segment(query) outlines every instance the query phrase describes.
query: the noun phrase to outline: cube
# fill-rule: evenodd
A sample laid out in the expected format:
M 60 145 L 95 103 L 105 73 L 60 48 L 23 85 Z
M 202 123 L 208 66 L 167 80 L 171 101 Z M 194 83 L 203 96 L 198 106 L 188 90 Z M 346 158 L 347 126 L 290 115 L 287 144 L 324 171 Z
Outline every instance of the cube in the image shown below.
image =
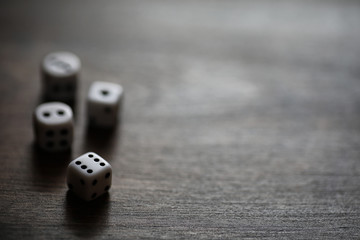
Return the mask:
M 97 81 L 92 84 L 89 90 L 87 100 L 88 125 L 98 127 L 103 127 L 108 128 L 115 127 L 120 117 L 120 112 L 123 96 L 123 88 L 119 84 L 107 82 L 103 82 Z
M 46 100 L 53 101 L 61 101 L 70 102 L 74 100 L 76 94 L 77 84 L 80 72 L 81 64 L 80 60 L 75 54 L 68 52 L 54 52 L 45 56 L 43 60 L 41 65 L 42 85 L 43 95 Z
M 110 189 L 112 181 L 112 168 L 110 164 L 105 160 L 97 154 L 93 152 L 89 152 L 84 154 L 72 161 L 69 165 L 67 169 L 66 178 L 67 185 L 69 189 L 82 199 L 86 201 L 90 201 L 95 199 L 105 193 Z
M 59 102 L 48 102 L 40 105 L 35 109 L 33 117 L 33 126 L 36 142 L 38 146 L 42 149 L 46 151 L 52 152 L 68 150 L 71 146 L 73 141 L 73 134 L 74 130 L 73 115 L 71 108 L 66 104 Z

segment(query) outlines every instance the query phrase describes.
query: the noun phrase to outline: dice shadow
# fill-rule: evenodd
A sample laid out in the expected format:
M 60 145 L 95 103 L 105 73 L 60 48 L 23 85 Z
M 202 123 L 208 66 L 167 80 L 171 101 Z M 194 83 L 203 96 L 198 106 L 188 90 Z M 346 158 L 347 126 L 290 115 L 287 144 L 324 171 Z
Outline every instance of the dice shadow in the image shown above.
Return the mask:
M 58 189 L 53 187 L 45 188 L 41 183 L 51 183 L 51 185 L 57 186 L 60 184 L 64 185 L 64 178 L 67 166 L 71 160 L 71 150 L 63 152 L 59 152 L 53 153 L 46 152 L 41 149 L 34 143 L 31 146 L 31 157 L 32 175 L 31 173 L 33 183 L 35 188 L 39 188 L 36 190 L 42 191 L 46 190 L 51 191 L 55 191 Z
M 76 236 L 81 237 L 90 237 L 101 233 L 107 225 L 109 213 L 110 205 L 110 196 L 108 192 L 99 197 L 93 201 L 87 202 L 79 198 L 72 192 L 69 189 L 66 194 L 65 202 L 64 206 L 65 210 L 65 224 Z
M 95 152 L 103 156 L 106 160 L 111 159 L 111 156 L 116 149 L 118 149 L 121 142 L 121 135 L 122 123 L 120 119 L 117 125 L 113 128 L 100 128 L 89 125 L 87 127 L 85 135 L 85 139 L 83 147 L 84 152 L 90 151 Z

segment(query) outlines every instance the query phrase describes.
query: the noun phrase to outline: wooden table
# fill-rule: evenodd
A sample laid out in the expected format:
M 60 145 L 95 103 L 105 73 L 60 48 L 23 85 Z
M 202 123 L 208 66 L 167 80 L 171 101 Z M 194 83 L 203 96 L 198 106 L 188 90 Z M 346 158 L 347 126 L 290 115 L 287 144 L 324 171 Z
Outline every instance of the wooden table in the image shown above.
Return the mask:
M 280 0 L 270 1 L 71 1 L 62 1 L 1 1 L 0 8 L 0 239 L 65 239 L 74 238 L 135 239 L 139 238 L 226 239 L 251 238 L 360 239 L 360 1 L 285 1 Z M 32 115 L 34 108 L 41 102 L 39 64 L 45 53 L 59 50 L 72 51 L 80 57 L 83 65 L 79 91 L 75 107 L 76 117 L 75 140 L 71 154 L 42 154 L 33 146 Z M 90 203 L 80 201 L 66 190 L 64 175 L 68 162 L 87 151 L 96 151 L 112 164 L 114 172 L 113 184 L 110 194 Z M 95 80 L 111 81 L 121 83 L 126 91 L 121 125 L 114 132 L 90 131 L 86 128 L 85 99 L 89 85 Z

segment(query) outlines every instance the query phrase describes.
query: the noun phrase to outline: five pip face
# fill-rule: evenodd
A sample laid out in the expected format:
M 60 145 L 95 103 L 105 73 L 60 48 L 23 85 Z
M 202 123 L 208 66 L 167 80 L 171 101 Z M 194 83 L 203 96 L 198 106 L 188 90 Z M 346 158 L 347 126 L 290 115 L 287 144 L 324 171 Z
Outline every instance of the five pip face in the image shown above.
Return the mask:
M 77 196 L 86 201 L 94 200 L 105 193 L 110 189 L 112 181 L 112 168 L 110 164 L 104 159 L 97 154 L 93 152 L 89 152 L 84 154 L 72 161 L 69 165 L 67 169 L 66 178 L 67 184 L 69 189 L 74 192 Z
M 35 110 L 33 116 L 33 126 L 36 144 L 43 150 L 50 153 L 70 150 L 73 144 L 74 128 L 74 119 L 71 107 L 63 102 L 72 102 L 76 97 L 76 92 L 81 66 L 80 60 L 75 54 L 68 52 L 54 52 L 45 56 L 41 64 L 42 87 L 44 98 L 54 102 L 47 102 L 39 105 Z M 89 152 L 72 161 L 67 168 L 66 179 L 68 188 L 79 197 L 87 201 L 90 201 L 97 198 L 110 190 L 112 179 L 112 169 L 110 164 L 96 153 Z M 87 99 L 87 109 L 88 125 L 95 127 L 108 128 L 112 128 L 116 126 L 119 120 L 123 96 L 123 88 L 119 84 L 102 81 L 97 81 L 92 84 L 89 89 Z

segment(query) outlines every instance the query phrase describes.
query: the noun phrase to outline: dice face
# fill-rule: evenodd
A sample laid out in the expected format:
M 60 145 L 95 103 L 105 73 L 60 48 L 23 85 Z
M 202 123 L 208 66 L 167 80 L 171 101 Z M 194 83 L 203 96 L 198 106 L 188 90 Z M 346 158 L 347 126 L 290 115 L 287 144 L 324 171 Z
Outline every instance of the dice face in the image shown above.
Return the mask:
M 72 191 L 79 197 L 86 201 L 90 201 L 95 199 L 105 193 L 110 189 L 112 181 L 112 169 L 110 164 L 105 160 L 94 152 L 89 152 L 84 154 L 71 162 L 68 166 L 66 176 L 66 180 L 68 188 Z
M 63 103 L 59 102 L 50 102 L 39 105 L 35 110 L 33 118 L 33 124 L 36 141 L 39 147 L 47 151 L 51 152 L 68 150 L 71 147 L 73 139 L 73 131 L 74 127 L 73 120 L 73 114 L 71 108 L 67 105 Z
M 71 101 L 75 99 L 78 78 L 79 76 L 81 65 L 80 59 L 74 54 L 69 52 L 54 52 L 45 56 L 41 65 L 43 94 L 45 98 L 49 100 L 62 101 Z
M 102 127 L 115 127 L 119 119 L 120 112 L 123 95 L 123 88 L 118 84 L 107 82 L 94 82 L 91 86 L 89 90 L 87 101 L 87 107 L 88 121 L 89 125 L 93 126 Z

